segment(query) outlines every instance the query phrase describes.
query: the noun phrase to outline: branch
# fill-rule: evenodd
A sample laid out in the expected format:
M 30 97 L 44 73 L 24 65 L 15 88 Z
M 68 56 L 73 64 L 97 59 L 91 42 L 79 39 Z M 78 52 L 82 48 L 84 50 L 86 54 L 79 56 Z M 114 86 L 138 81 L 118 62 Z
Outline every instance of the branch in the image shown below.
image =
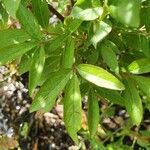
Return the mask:
M 63 22 L 64 21 L 64 17 L 55 9 L 52 5 L 48 4 L 49 9 L 52 13 L 56 15 L 58 19 L 59 19 Z

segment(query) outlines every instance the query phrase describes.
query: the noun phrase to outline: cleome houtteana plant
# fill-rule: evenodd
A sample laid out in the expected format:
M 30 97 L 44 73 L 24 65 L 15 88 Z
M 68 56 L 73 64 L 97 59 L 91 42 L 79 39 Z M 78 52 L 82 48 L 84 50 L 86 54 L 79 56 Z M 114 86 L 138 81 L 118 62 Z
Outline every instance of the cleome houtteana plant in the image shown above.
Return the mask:
M 95 138 L 100 118 L 99 114 L 100 110 L 98 102 L 102 99 L 104 99 L 112 104 L 116 104 L 126 108 L 129 115 L 126 126 L 131 127 L 135 125 L 139 127 L 143 119 L 144 109 L 150 110 L 150 0 L 90 0 L 64 1 L 65 5 L 70 4 L 65 11 L 55 8 L 51 5 L 51 1 L 41 0 L 18 0 L 14 1 L 8 0 L 0 0 L 0 65 L 4 65 L 10 63 L 16 63 L 18 66 L 19 75 L 29 72 L 29 93 L 33 100 L 30 108 L 30 112 L 39 111 L 41 110 L 45 112 L 50 111 L 56 103 L 58 96 L 64 93 L 61 102 L 64 108 L 63 113 L 65 126 L 71 138 L 78 144 L 78 139 L 77 132 L 82 130 L 82 101 L 85 96 L 88 100 L 88 112 L 87 110 L 88 126 L 87 132 L 91 140 Z M 58 18 L 55 24 L 48 20 L 54 15 Z M 40 86 L 39 90 L 35 95 L 35 87 Z

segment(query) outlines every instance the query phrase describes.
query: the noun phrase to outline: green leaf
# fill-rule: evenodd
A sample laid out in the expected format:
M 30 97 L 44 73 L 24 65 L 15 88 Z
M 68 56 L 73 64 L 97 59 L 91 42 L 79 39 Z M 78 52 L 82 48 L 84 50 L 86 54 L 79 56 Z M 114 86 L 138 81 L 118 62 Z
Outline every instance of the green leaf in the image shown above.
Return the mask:
M 19 7 L 20 1 L 22 0 L 2 0 L 3 4 L 4 4 L 7 11 L 9 15 L 13 17 L 14 18 L 16 18 L 16 13 Z
M 71 17 L 82 20 L 86 21 L 93 20 L 94 20 L 101 16 L 103 12 L 103 8 L 102 7 L 88 8 L 84 10 L 79 7 L 75 6 L 72 10 L 71 15 Z
M 62 60 L 62 64 L 63 68 L 67 68 L 65 69 L 69 68 L 72 68 L 72 66 L 74 62 L 74 53 L 75 45 L 74 40 L 70 35 L 66 41 L 65 48 Z
M 47 0 L 32 0 L 32 3 L 33 11 L 40 25 L 44 28 L 46 28 L 48 26 L 49 22 L 49 12 L 48 5 L 46 1 Z
M 0 46 L 0 50 L 1 49 L 8 46 L 17 44 L 22 43 L 25 41 L 28 41 L 26 40 L 30 39 L 30 37 L 24 30 L 20 29 L 21 30 L 15 29 L 6 29 L 8 30 L 4 30 L 0 31 L 0 44 L 1 42 Z
M 30 112 L 36 111 L 42 109 L 45 111 L 47 111 L 51 110 L 55 103 L 55 101 L 58 95 L 63 89 L 68 81 L 71 75 L 71 70 L 69 69 L 65 70 L 62 70 L 49 74 L 49 78 L 45 81 L 41 88 L 35 97 L 35 99 L 34 99 L 30 108 Z
M 22 55 L 36 46 L 36 43 L 30 42 L 25 42 L 27 43 L 23 43 L 9 46 L 5 48 L 1 49 L 0 50 L 0 65 L 2 65 L 8 62 L 9 61 L 11 61 Z
M 143 109 L 142 102 L 137 89 L 136 89 L 134 81 L 130 78 L 129 77 L 126 81 L 125 79 L 125 84 L 126 90 L 124 92 L 125 106 L 131 118 L 131 120 L 134 126 L 135 125 L 139 125 L 141 123 L 143 116 Z
M 30 35 L 34 38 L 36 39 L 40 39 L 42 36 L 39 25 L 38 25 L 37 21 L 32 13 L 26 8 L 21 4 L 20 5 L 17 11 L 17 17 L 19 20 L 21 24 L 23 29 Z
M 77 143 L 78 143 L 77 132 L 81 127 L 82 114 L 81 101 L 81 97 L 80 92 L 79 83 L 78 79 L 76 75 L 73 75 L 73 76 L 68 84 L 66 88 L 64 102 L 64 120 L 66 128 L 69 134 L 73 140 Z
M 93 35 L 91 39 L 91 43 L 96 47 L 98 42 L 99 42 L 105 38 L 111 31 L 112 27 L 111 29 L 111 26 L 106 23 L 102 21 L 95 21 L 93 25 Z
M 8 24 L 7 26 L 8 19 L 8 15 L 2 4 L 2 2 L 0 2 L 0 30 L 2 30 L 6 28 L 7 28 Z
M 133 76 L 133 77 L 136 81 L 139 87 L 147 96 L 148 97 L 150 98 L 150 78 L 146 77 L 138 76 Z
M 51 53 L 58 49 L 58 48 L 62 47 L 64 42 L 67 38 L 69 36 L 68 33 L 66 34 L 62 34 L 53 39 L 50 43 L 48 49 L 49 49 L 49 53 Z
M 41 76 L 39 83 L 39 85 L 42 85 L 48 78 L 50 73 L 51 74 L 53 72 L 55 72 L 59 70 L 60 66 L 60 56 L 50 56 L 52 57 L 48 57 L 45 61 L 45 63 L 42 75 Z
M 116 3 L 116 4 L 110 6 L 110 14 L 120 22 L 126 25 L 133 27 L 139 27 L 140 21 L 140 0 L 118 0 Z
M 45 54 L 44 47 L 42 46 L 37 49 L 35 51 L 32 61 L 29 74 L 29 93 L 31 96 L 35 88 L 38 84 L 39 81 L 41 77 L 41 75 L 43 71 L 45 60 Z
M 111 70 L 117 74 L 119 73 L 119 68 L 116 54 L 115 53 L 109 46 L 109 45 L 102 44 L 101 47 L 101 49 L 100 49 L 102 57 L 104 61 L 109 67 Z
M 78 19 L 70 18 L 72 17 L 67 17 L 65 20 L 65 26 L 66 30 L 70 32 L 71 33 L 75 32 L 79 27 L 83 21 Z
M 128 67 L 128 71 L 134 74 L 139 74 L 146 73 L 150 72 L 150 60 L 146 58 L 141 58 L 143 59 L 139 59 L 132 62 Z
M 32 60 L 35 48 L 33 48 L 33 49 L 26 53 L 21 57 L 21 60 L 19 64 L 19 69 L 18 70 L 20 74 L 24 74 L 26 72 L 30 70 Z
M 98 100 L 94 91 L 92 90 L 90 90 L 88 98 L 88 126 L 91 137 L 93 137 L 96 133 L 98 127 L 100 115 L 99 117 L 99 109 Z
M 98 94 L 99 95 L 101 95 L 99 96 L 115 104 L 120 104 L 118 105 L 124 106 L 124 100 L 122 96 L 121 96 L 119 92 L 113 90 L 101 88 L 99 87 L 97 87 L 96 90 Z
M 80 75 L 84 78 L 90 82 L 91 82 L 98 86 L 110 89 L 117 90 L 124 90 L 125 88 L 123 84 L 114 76 L 102 68 L 92 65 L 88 64 L 80 64 L 77 68 Z

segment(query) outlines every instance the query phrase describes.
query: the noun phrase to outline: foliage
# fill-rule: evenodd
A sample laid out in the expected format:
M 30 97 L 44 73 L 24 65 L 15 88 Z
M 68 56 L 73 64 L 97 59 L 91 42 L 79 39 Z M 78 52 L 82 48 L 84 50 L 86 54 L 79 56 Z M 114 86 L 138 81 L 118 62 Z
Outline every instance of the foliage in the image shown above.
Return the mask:
M 45 111 L 50 111 L 55 104 L 58 96 L 63 92 L 65 95 L 62 101 L 64 108 L 64 120 L 67 131 L 73 140 L 78 143 L 77 133 L 82 127 L 82 99 L 88 96 L 88 135 L 88 139 L 95 145 L 97 142 L 96 138 L 92 139 L 91 137 L 96 137 L 99 123 L 99 113 L 100 109 L 98 103 L 102 98 L 108 101 L 112 104 L 117 104 L 126 108 L 130 116 L 127 122 L 126 132 L 124 131 L 121 135 L 127 135 L 131 133 L 129 128 L 134 125 L 139 126 L 143 118 L 143 113 L 145 109 L 150 109 L 150 37 L 150 5 L 148 0 L 79 0 L 69 3 L 69 1 L 62 3 L 68 6 L 65 11 L 59 7 L 58 10 L 53 8 L 50 1 L 42 0 L 21 0 L 12 1 L 6 0 L 0 0 L 0 66 L 9 63 L 17 63 L 20 75 L 29 71 L 29 95 L 34 98 L 30 110 L 31 112 L 41 110 Z M 58 18 L 57 23 L 49 23 L 49 19 L 54 13 Z M 42 86 L 35 97 L 34 96 L 36 86 Z M 108 146 L 108 149 L 118 149 L 113 144 Z M 15 24 L 17 22 L 21 25 L 21 29 L 16 29 Z M 135 136 L 138 140 L 142 143 L 139 137 Z M 103 149 L 103 144 L 98 145 Z M 8 19 L 12 23 L 8 25 Z M 64 16 L 59 13 L 60 9 Z M 144 95 L 145 100 L 142 99 Z

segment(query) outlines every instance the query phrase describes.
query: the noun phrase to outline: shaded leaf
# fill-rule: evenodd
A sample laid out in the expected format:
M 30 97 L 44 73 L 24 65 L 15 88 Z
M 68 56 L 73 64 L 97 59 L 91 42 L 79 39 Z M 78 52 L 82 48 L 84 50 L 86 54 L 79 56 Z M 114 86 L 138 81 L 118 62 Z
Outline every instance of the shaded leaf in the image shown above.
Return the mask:
M 66 90 L 64 101 L 64 120 L 66 128 L 69 134 L 73 140 L 77 143 L 78 143 L 77 132 L 81 127 L 82 114 L 81 101 L 81 97 L 80 92 L 79 83 L 78 79 L 76 75 L 73 75 L 73 76 L 67 86 L 65 92 Z
M 43 46 L 39 47 L 39 48 L 35 50 L 31 65 L 29 73 L 29 93 L 31 96 L 35 88 L 38 84 L 39 81 L 41 77 L 41 75 L 43 71 L 45 60 L 45 54 L 44 47 Z
M 110 47 L 104 44 L 102 44 L 101 47 L 101 54 L 104 61 L 109 67 L 112 71 L 118 74 L 119 72 L 119 68 L 116 54 L 115 53 Z
M 69 70 L 62 70 L 49 74 L 49 78 L 45 81 L 41 88 L 35 97 L 30 108 L 30 112 L 36 111 L 42 109 L 45 111 L 47 111 L 51 110 L 55 103 L 55 101 L 58 95 L 63 89 L 68 81 L 71 75 L 71 70 L 67 69 Z
M 146 58 L 141 58 L 143 59 L 139 59 L 132 62 L 128 67 L 128 71 L 134 74 L 139 74 L 146 73 L 150 72 L 150 60 Z
M 132 124 L 135 125 L 139 125 L 141 123 L 143 116 L 143 109 L 142 102 L 137 89 L 136 88 L 133 80 L 129 78 L 125 81 L 125 85 L 126 89 L 124 92 L 125 106 L 131 118 Z
M 30 42 L 25 42 L 27 43 L 23 43 L 10 46 L 6 47 L 7 48 L 0 49 L 0 65 L 7 63 L 9 61 L 11 61 L 22 55 L 36 46 L 36 43 Z
M 84 10 L 79 7 L 75 6 L 72 10 L 71 15 L 72 17 L 78 19 L 86 21 L 93 20 L 94 20 L 101 16 L 103 12 L 103 8 L 102 7 L 88 8 Z
M 92 65 L 88 64 L 80 64 L 77 68 L 79 73 L 82 77 L 98 86 L 110 89 L 117 90 L 123 90 L 125 89 L 123 84 L 114 76 L 102 68 Z
M 138 76 L 133 76 L 133 77 L 136 81 L 139 87 L 147 96 L 148 97 L 150 98 L 150 78 L 146 77 Z
M 23 29 L 30 35 L 34 38 L 36 39 L 40 39 L 42 36 L 39 25 L 38 25 L 37 21 L 32 13 L 26 8 L 21 4 L 20 5 L 17 11 L 17 17 L 19 20 L 21 24 Z
M 96 90 L 98 94 L 99 95 L 103 98 L 110 101 L 111 102 L 115 104 L 120 104 L 118 105 L 124 106 L 124 99 L 119 92 L 113 90 L 101 88 L 99 87 L 97 88 L 96 89 Z
M 63 68 L 67 68 L 65 69 L 69 68 L 72 68 L 72 66 L 74 62 L 74 53 L 75 45 L 74 40 L 70 35 L 66 41 L 64 53 L 62 59 L 62 64 Z
M 96 95 L 93 90 L 90 90 L 88 97 L 88 123 L 89 131 L 92 138 L 96 133 L 98 127 L 100 115 L 99 117 L 99 109 L 98 100 Z
M 49 22 L 49 12 L 48 5 L 46 1 L 47 0 L 32 0 L 32 3 L 33 11 L 40 25 L 45 28 L 48 26 Z

